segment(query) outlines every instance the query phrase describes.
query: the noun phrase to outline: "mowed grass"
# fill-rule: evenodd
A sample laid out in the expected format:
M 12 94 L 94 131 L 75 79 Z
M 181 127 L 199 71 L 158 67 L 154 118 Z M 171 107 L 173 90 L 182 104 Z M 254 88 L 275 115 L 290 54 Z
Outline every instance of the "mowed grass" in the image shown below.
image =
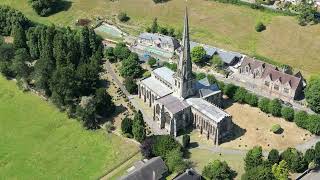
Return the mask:
M 37 96 L 30 93 L 24 93 L 17 89 L 16 84 L 12 81 L 8 81 L 0 76 L 0 175 L 1 179 L 96 179 L 116 166 L 138 150 L 138 146 L 120 137 L 110 134 L 106 134 L 103 130 L 95 131 L 91 131 L 85 130 L 80 123 L 75 120 L 69 119 L 52 105 L 44 101 Z
M 250 55 L 261 55 L 284 64 L 288 64 L 304 72 L 307 76 L 319 72 L 320 68 L 320 56 L 318 56 L 320 49 L 320 25 L 316 25 L 303 27 L 299 26 L 295 17 L 284 16 L 268 12 L 262 12 L 245 7 L 202 0 L 188 0 L 191 31 L 191 36 L 193 40 L 223 48 L 230 50 L 238 51 Z M 77 19 L 84 18 L 94 19 L 96 17 L 114 18 L 117 13 L 121 11 L 127 12 L 131 19 L 128 24 L 138 28 L 132 28 L 141 31 L 147 26 L 151 24 L 153 18 L 157 17 L 161 25 L 169 26 L 177 28 L 182 28 L 185 0 L 172 0 L 167 3 L 155 5 L 152 0 L 119 0 L 114 2 L 107 0 L 71 0 L 72 4 L 70 9 L 56 14 L 49 17 L 41 17 L 37 16 L 24 0 L 1 0 L 0 4 L 5 4 L 17 8 L 26 14 L 32 20 L 47 24 L 53 23 L 57 25 L 66 26 L 66 25 L 73 26 Z M 267 25 L 267 29 L 261 33 L 257 33 L 254 28 L 256 23 L 261 21 Z

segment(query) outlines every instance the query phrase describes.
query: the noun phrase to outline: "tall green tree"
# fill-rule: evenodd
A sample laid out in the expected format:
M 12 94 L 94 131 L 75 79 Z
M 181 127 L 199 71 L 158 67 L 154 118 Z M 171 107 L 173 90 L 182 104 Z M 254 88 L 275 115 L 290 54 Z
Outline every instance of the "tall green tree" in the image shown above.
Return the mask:
M 29 2 L 36 13 L 41 16 L 48 16 L 55 12 L 58 9 L 59 5 L 62 1 L 60 0 L 29 0 Z
M 269 107 L 269 111 L 273 116 L 277 117 L 281 116 L 281 111 L 282 107 L 281 103 L 279 99 L 274 99 L 270 101 L 269 105 L 268 109 Z
M 270 167 L 261 165 L 254 167 L 246 171 L 245 174 L 242 175 L 241 179 L 244 180 L 275 180 L 275 178 Z
M 112 97 L 107 93 L 106 89 L 102 88 L 100 88 L 96 90 L 95 94 L 95 98 L 94 98 L 96 106 L 96 110 L 97 114 L 101 115 L 105 117 L 109 117 L 114 112 L 115 108 L 115 106 L 112 100 Z
M 13 42 L 14 46 L 16 49 L 23 48 L 27 48 L 26 40 L 27 42 L 25 31 L 22 26 L 18 23 L 14 26 L 13 31 Z
M 194 47 L 191 51 L 191 58 L 194 63 L 202 63 L 204 62 L 206 57 L 206 53 L 205 49 L 201 46 L 198 46 Z
M 134 115 L 132 131 L 135 139 L 140 142 L 141 142 L 146 138 L 146 134 L 145 123 L 143 119 L 143 115 L 142 115 L 141 111 L 139 111 Z
M 245 162 L 245 170 L 247 171 L 253 168 L 263 164 L 263 159 L 262 148 L 259 146 L 257 146 L 248 151 L 244 160 Z
M 306 99 L 310 108 L 317 113 L 320 113 L 320 76 L 315 76 L 310 79 L 310 80 L 305 91 L 305 93 Z
M 181 149 L 176 149 L 169 151 L 166 156 L 165 160 L 166 164 L 167 165 L 170 172 L 180 173 L 184 171 L 188 168 L 188 162 L 184 161 L 183 157 L 183 153 L 179 150 Z
M 158 32 L 159 28 L 159 26 L 157 22 L 157 18 L 154 18 L 152 25 L 150 29 L 151 29 L 151 33 L 155 33 Z
M 222 162 L 218 160 L 214 160 L 214 161 L 205 166 L 202 172 L 202 175 L 208 179 L 211 180 L 231 180 L 235 178 L 237 174 L 234 170 L 231 169 L 225 161 Z
M 139 63 L 139 59 L 137 54 L 135 53 L 131 53 L 129 57 L 126 59 L 122 61 L 122 66 L 121 64 L 120 72 L 121 76 L 126 77 L 126 78 L 132 76 L 130 77 L 136 78 L 140 77 L 142 74 L 142 69 Z
M 15 56 L 12 62 L 12 70 L 14 71 L 18 78 L 22 78 L 27 79 L 29 77 L 31 70 L 27 64 L 26 63 L 26 62 L 31 60 L 31 56 L 30 58 L 28 51 L 26 49 L 22 48 L 15 51 Z

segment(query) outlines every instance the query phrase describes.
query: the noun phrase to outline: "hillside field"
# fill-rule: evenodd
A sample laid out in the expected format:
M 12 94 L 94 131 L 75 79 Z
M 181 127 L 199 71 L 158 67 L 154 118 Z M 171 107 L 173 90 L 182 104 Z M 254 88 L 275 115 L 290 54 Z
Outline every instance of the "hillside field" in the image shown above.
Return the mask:
M 79 122 L 75 120 L 67 118 L 65 114 L 60 112 L 52 105 L 33 94 L 21 92 L 13 81 L 9 81 L 0 76 L 0 175 L 1 179 L 96 179 L 118 165 L 139 150 L 137 145 L 120 137 L 106 133 L 102 130 L 94 131 L 85 130 Z
M 249 55 L 253 55 L 257 54 L 282 63 L 291 65 L 297 69 L 301 70 L 308 76 L 319 72 L 320 68 L 320 56 L 318 56 L 320 49 L 320 25 L 304 26 L 306 27 L 299 26 L 295 17 L 283 16 L 268 12 L 262 12 L 245 7 L 202 0 L 188 0 L 191 31 L 191 36 L 193 40 L 223 48 L 230 50 L 238 51 Z M 127 30 L 136 34 L 144 30 L 144 27 L 151 24 L 153 18 L 157 17 L 160 24 L 163 25 L 182 29 L 185 0 L 172 0 L 167 3 L 155 5 L 152 0 L 117 0 L 113 2 L 109 0 L 70 0 L 72 3 L 70 8 L 49 17 L 39 17 L 29 6 L 25 0 L 1 0 L 0 4 L 4 5 L 8 5 L 20 10 L 24 13 L 31 19 L 35 21 L 47 24 L 53 23 L 60 26 L 73 26 L 77 19 L 84 18 L 94 19 L 100 17 L 111 19 L 115 19 L 115 15 L 121 11 L 125 12 L 132 18 L 126 26 Z M 254 28 L 256 23 L 261 21 L 267 25 L 267 29 L 261 33 L 257 33 Z

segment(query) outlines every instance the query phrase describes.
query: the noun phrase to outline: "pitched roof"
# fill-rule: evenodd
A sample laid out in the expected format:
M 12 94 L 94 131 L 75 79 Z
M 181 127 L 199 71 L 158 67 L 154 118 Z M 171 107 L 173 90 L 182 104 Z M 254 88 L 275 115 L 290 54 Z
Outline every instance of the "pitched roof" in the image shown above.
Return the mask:
M 173 91 L 157 79 L 154 77 L 152 76 L 148 78 L 142 80 L 141 83 L 143 84 L 150 89 L 156 94 L 161 97 L 165 96 L 173 92 Z
M 196 172 L 196 171 L 191 168 L 192 169 L 188 169 L 183 173 L 173 179 L 174 180 L 201 180 L 202 178 L 203 177 Z
M 167 168 L 164 162 L 161 158 L 162 157 L 155 157 L 145 162 L 142 166 L 135 169 L 127 175 L 123 177 L 119 178 L 122 180 L 149 180 L 153 179 L 154 175 L 156 180 L 161 179 L 164 173 L 165 174 L 167 172 Z
M 244 67 L 248 65 L 252 68 L 250 69 L 256 69 L 260 67 L 268 69 L 270 68 L 271 69 L 276 69 L 276 66 L 274 66 L 270 64 L 266 63 L 262 61 L 257 60 L 253 58 L 249 57 L 245 56 L 247 57 L 244 57 L 242 62 L 240 66 L 240 67 Z
M 144 32 L 139 35 L 139 38 L 142 39 L 153 41 L 157 41 L 157 40 L 164 44 L 168 44 L 173 47 L 174 47 L 174 49 L 178 48 L 180 45 L 178 40 L 172 37 L 156 33 L 150 33 Z
M 158 76 L 172 85 L 174 84 L 174 80 L 173 76 L 175 72 L 168 68 L 164 66 L 165 67 L 156 68 L 158 69 L 153 70 L 153 73 Z
M 287 74 L 277 70 L 268 68 L 270 69 L 268 69 L 265 70 L 262 76 L 262 78 L 265 78 L 269 76 L 273 82 L 274 81 L 279 80 L 281 84 L 284 84 L 289 83 L 290 87 L 295 90 L 298 87 L 301 80 L 301 78 L 293 75 Z
M 224 119 L 226 117 L 230 117 L 230 115 L 221 109 L 214 105 L 201 98 L 188 98 L 190 99 L 186 99 L 186 101 L 188 104 L 202 113 L 206 116 L 210 118 L 210 120 L 211 120 L 217 123 Z
M 167 110 L 173 114 L 174 114 L 181 111 L 186 108 L 190 105 L 183 100 L 179 99 L 176 97 L 172 95 L 168 95 L 159 99 L 157 99 L 157 102 L 161 103 Z
M 196 89 L 199 91 L 200 97 L 204 97 L 209 95 L 221 92 L 218 87 L 217 84 L 214 84 L 210 85 L 210 84 L 207 77 L 204 78 L 200 80 L 195 83 Z

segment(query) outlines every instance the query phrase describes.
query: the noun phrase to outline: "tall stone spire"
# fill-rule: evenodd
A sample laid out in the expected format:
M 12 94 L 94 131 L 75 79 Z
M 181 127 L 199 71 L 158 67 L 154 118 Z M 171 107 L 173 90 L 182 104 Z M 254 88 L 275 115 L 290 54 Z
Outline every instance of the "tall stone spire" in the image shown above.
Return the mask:
M 189 27 L 188 16 L 188 10 L 186 6 L 184 21 L 184 23 L 183 38 L 181 44 L 181 48 L 180 59 L 179 59 L 177 71 L 174 76 L 175 80 L 175 89 L 174 91 L 176 95 L 180 98 L 186 98 L 195 94 L 194 85 L 194 78 L 192 74 L 192 65 L 190 51 Z

